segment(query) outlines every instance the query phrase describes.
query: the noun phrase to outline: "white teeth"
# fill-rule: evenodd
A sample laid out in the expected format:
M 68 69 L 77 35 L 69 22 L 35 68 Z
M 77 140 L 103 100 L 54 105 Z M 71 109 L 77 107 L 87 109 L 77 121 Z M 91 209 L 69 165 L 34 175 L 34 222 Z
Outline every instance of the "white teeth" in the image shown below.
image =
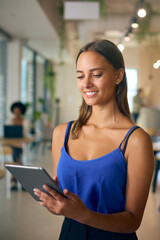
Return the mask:
M 92 95 L 96 93 L 97 92 L 86 92 L 86 95 Z

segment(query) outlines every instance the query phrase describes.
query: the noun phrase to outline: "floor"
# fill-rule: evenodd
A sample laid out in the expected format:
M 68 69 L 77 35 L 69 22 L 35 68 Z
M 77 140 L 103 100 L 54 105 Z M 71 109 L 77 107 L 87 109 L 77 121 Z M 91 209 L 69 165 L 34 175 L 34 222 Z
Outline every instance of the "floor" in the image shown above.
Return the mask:
M 0 240 L 33 240 L 58 240 L 60 230 L 63 217 L 59 216 L 55 216 L 50 213 L 44 208 L 37 203 L 27 192 L 12 192 L 10 200 L 6 200 L 6 179 L 4 178 L 0 180 Z M 160 175 L 159 173 L 158 186 L 157 190 L 155 194 L 150 193 L 145 212 L 141 226 L 137 232 L 139 240 L 160 240 L 160 213 L 158 210 L 160 203 Z M 33 150 L 28 164 L 34 166 L 39 166 L 44 167 L 52 176 L 52 171 L 51 150 L 48 148 L 44 156 L 40 149 Z

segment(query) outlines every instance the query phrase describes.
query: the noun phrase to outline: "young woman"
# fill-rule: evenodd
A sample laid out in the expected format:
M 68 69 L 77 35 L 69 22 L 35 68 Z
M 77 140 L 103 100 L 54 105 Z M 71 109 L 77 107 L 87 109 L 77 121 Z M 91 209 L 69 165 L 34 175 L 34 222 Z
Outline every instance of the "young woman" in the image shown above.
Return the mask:
M 65 216 L 59 240 L 81 239 L 85 240 L 121 240 L 135 240 L 137 237 L 135 232 L 140 225 L 142 218 L 148 195 L 154 166 L 154 162 L 151 138 L 143 129 L 138 127 L 131 119 L 127 99 L 127 90 L 125 68 L 123 58 L 121 53 L 115 44 L 107 40 L 99 40 L 101 41 L 92 42 L 84 46 L 80 51 L 77 58 L 77 75 L 78 87 L 83 99 L 80 110 L 79 117 L 76 121 L 62 124 L 57 127 L 53 134 L 53 144 L 52 149 L 55 174 L 54 179 L 63 191 L 67 198 L 65 198 L 44 184 L 44 187 L 53 197 L 37 189 L 34 190 L 36 195 L 42 200 L 41 205 L 46 207 L 53 214 Z
M 17 101 L 19 102 L 15 102 L 12 104 L 10 109 L 13 115 L 12 119 L 10 119 L 8 123 L 15 125 L 22 125 L 23 127 L 23 133 L 24 137 L 28 136 L 29 130 L 29 122 L 24 116 L 24 115 L 26 111 L 26 105 L 21 102 Z
M 13 114 L 12 118 L 7 121 L 7 124 L 12 125 L 22 125 L 23 127 L 23 133 L 24 137 L 28 137 L 27 136 L 29 132 L 29 121 L 23 117 L 26 111 L 26 105 L 21 102 L 17 101 L 19 102 L 15 102 L 11 105 L 10 109 Z M 12 144 L 13 156 L 13 161 L 18 164 L 22 164 L 22 144 L 20 144 L 14 143 L 16 144 Z M 12 176 L 12 181 L 11 190 L 13 191 L 17 191 L 18 189 L 17 184 L 17 180 L 13 177 Z

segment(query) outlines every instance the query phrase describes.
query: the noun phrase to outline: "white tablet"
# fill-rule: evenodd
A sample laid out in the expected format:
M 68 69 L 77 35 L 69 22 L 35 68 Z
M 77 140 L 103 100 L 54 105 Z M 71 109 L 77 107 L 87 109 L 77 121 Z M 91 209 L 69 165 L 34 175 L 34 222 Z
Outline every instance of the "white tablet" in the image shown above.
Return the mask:
M 44 168 L 40 167 L 36 167 L 28 166 L 17 165 L 5 164 L 5 166 L 16 179 L 17 179 L 27 192 L 29 192 L 34 199 L 38 201 L 40 201 L 40 200 L 34 193 L 33 189 L 36 188 L 37 188 L 49 194 L 43 187 L 44 183 L 45 184 L 49 186 L 58 192 L 65 197 L 66 197 L 61 190 L 54 181 L 49 175 Z

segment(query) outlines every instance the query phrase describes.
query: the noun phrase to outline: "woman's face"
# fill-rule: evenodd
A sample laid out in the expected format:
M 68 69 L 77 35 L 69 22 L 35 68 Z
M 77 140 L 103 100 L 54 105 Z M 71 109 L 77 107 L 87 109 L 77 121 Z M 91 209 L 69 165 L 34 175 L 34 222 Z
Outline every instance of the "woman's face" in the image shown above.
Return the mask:
M 13 113 L 16 117 L 20 117 L 22 114 L 22 112 L 20 108 L 16 107 L 14 107 L 13 112 Z
M 119 76 L 120 70 L 115 70 L 114 68 L 103 56 L 96 52 L 92 51 L 88 51 L 80 54 L 80 55 L 77 62 L 77 70 L 78 88 L 81 93 L 84 100 L 85 100 L 86 104 L 91 106 L 96 105 L 105 105 L 112 100 L 115 99 L 115 90 L 116 86 L 120 81 Z

